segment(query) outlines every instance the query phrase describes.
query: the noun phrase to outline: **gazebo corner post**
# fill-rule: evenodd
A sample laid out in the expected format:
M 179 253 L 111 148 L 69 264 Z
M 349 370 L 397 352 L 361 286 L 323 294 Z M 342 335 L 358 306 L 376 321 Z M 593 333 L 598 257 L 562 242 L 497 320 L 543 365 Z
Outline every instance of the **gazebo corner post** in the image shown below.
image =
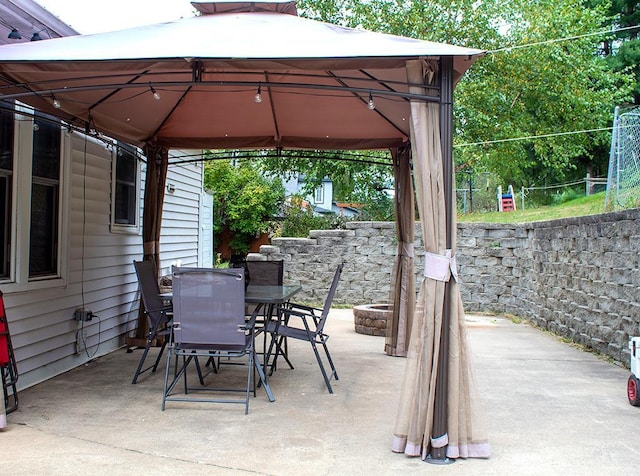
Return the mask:
M 448 435 L 448 394 L 449 372 L 449 350 L 451 285 L 446 281 L 444 289 L 444 295 L 442 325 L 442 331 L 440 335 L 440 350 L 438 356 L 434 409 L 434 417 L 432 429 L 432 441 L 426 461 L 433 464 L 451 464 L 456 460 L 447 457 Z M 455 194 L 453 158 L 452 150 L 453 146 L 453 58 L 449 56 L 443 56 L 440 61 L 440 138 L 441 142 L 445 208 L 446 234 L 446 248 L 451 250 L 453 241 L 453 221 L 455 210 L 451 209 L 455 202 L 453 194 Z
M 149 260 L 153 261 L 156 267 L 156 272 L 159 272 L 159 246 L 162 218 L 162 213 L 168 165 L 168 149 L 153 143 L 147 143 L 144 148 L 144 152 L 147 159 L 147 165 L 145 182 L 142 232 L 143 236 L 143 250 L 144 260 Z
M 147 158 L 147 163 L 143 204 L 143 220 L 142 225 L 143 247 L 143 260 L 153 261 L 156 270 L 156 275 L 159 275 L 159 267 L 160 263 L 159 246 L 162 218 L 162 213 L 168 165 L 168 149 L 152 143 L 147 143 L 144 148 L 144 153 Z M 141 298 L 135 339 L 144 339 L 148 330 L 148 326 L 143 303 Z

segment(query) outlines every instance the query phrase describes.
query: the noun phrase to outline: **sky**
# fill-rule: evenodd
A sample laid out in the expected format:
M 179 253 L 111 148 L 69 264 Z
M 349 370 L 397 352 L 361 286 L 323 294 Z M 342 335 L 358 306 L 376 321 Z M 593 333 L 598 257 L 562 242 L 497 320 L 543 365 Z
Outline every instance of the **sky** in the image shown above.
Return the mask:
M 96 33 L 119 30 L 137 26 L 171 21 L 194 16 L 194 10 L 189 0 L 50 0 L 34 0 L 39 4 L 77 31 L 82 34 Z

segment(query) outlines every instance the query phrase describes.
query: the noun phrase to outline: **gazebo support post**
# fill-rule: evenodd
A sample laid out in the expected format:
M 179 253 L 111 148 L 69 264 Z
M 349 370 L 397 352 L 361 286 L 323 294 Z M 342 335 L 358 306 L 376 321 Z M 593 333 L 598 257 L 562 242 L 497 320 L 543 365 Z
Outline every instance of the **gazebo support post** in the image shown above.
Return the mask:
M 143 222 L 143 259 L 154 262 L 156 270 L 156 275 L 159 275 L 159 246 L 162 218 L 162 213 L 168 166 L 168 149 L 154 144 L 147 144 L 144 149 L 147 161 L 144 197 Z M 139 342 L 144 342 L 148 329 L 147 321 L 142 300 L 140 300 L 140 309 L 135 338 Z
M 453 211 L 454 175 L 452 147 L 453 143 L 453 61 L 451 57 L 442 57 L 440 67 L 440 128 L 445 204 L 446 234 L 446 249 L 451 249 L 453 241 Z M 447 435 L 448 420 L 448 385 L 450 302 L 450 286 L 448 281 L 445 285 L 444 296 L 442 326 L 440 338 L 440 350 L 438 356 L 437 377 L 435 394 L 433 430 L 432 432 L 433 438 L 440 438 Z M 435 464 L 449 464 L 456 461 L 447 457 L 447 444 L 438 448 L 430 447 L 430 451 L 426 461 Z

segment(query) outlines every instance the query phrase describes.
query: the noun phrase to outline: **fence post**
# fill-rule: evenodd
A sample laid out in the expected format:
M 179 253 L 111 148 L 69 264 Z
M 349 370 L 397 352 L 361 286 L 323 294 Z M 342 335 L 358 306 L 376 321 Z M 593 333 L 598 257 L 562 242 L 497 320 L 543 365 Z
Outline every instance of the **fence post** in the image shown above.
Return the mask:
M 590 182 L 590 173 L 587 173 L 586 176 L 585 180 L 586 186 L 586 196 L 590 196 L 591 193 L 590 192 L 591 187 Z
M 525 208 L 525 188 L 523 185 L 521 188 L 521 198 L 522 210 L 526 209 Z

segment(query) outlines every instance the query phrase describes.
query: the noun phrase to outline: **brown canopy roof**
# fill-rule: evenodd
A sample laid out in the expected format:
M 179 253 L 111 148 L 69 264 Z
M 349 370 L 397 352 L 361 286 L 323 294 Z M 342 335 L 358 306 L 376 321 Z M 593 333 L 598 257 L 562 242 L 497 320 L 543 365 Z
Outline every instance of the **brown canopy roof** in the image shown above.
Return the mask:
M 460 77 L 483 51 L 348 28 L 297 17 L 294 2 L 221 2 L 193 3 L 203 15 L 177 21 L 100 34 L 78 36 L 0 47 L 1 99 L 15 98 L 79 125 L 86 125 L 111 137 L 139 145 L 152 141 L 168 147 L 211 148 L 290 148 L 343 149 L 385 148 L 405 143 L 409 136 L 409 99 L 438 100 L 437 88 L 430 97 L 410 95 L 404 63 L 410 59 L 453 56 L 455 77 Z M 259 104 L 253 100 L 259 89 L 263 100 Z M 60 109 L 53 108 L 53 97 L 61 103 Z M 376 108 L 368 108 L 370 96 Z

